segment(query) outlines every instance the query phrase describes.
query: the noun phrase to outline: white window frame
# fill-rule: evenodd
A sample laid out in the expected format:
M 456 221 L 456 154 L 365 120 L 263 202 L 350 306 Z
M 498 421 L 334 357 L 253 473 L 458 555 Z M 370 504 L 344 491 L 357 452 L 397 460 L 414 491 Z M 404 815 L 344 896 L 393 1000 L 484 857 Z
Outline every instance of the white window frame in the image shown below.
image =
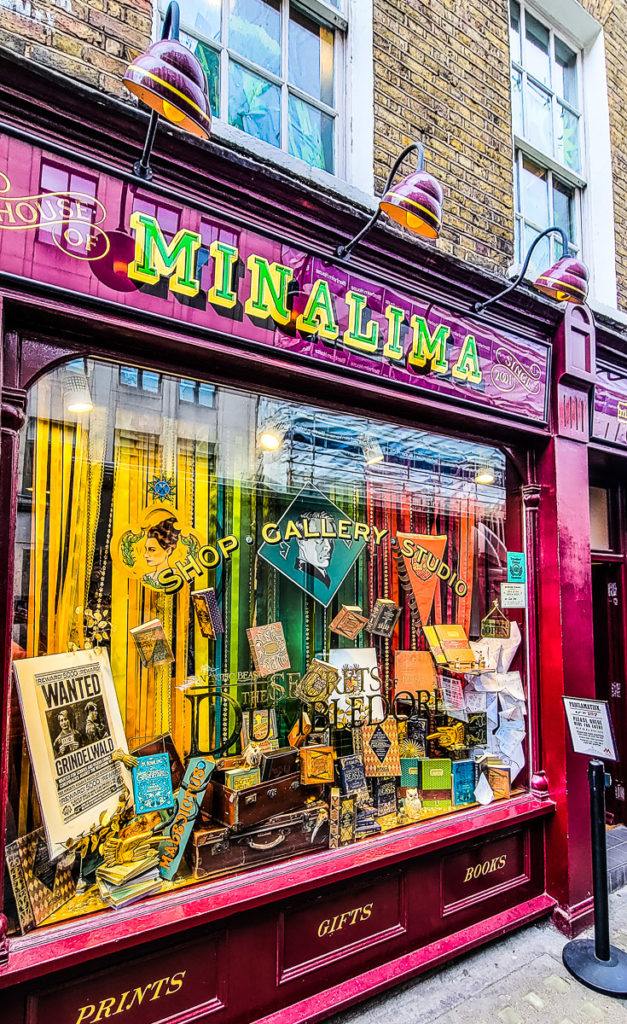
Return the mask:
M 364 103 L 364 95 L 373 97 L 372 0 L 341 0 L 338 8 L 326 0 L 296 0 L 296 6 L 313 19 L 334 29 L 334 106 L 327 105 L 287 82 L 287 62 L 290 0 L 281 0 L 281 42 L 282 64 L 280 77 L 262 68 L 238 53 L 230 53 L 228 45 L 228 0 L 221 0 L 222 31 L 220 40 L 209 39 L 187 26 L 181 17 L 181 32 L 194 36 L 220 54 L 220 117 L 213 116 L 212 135 L 283 166 L 293 173 L 338 191 L 363 203 L 362 191 L 370 196 L 373 188 L 373 151 L 374 117 L 373 102 Z M 245 68 L 260 75 L 281 89 L 281 149 L 254 137 L 228 123 L 228 62 L 230 57 Z M 288 152 L 288 92 L 334 118 L 334 172 L 311 166 Z M 160 38 L 161 19 L 167 7 L 167 0 L 158 0 L 154 5 L 154 39 Z
M 548 170 L 550 179 L 554 173 L 562 182 L 576 189 L 576 223 L 579 251 L 590 272 L 590 290 L 588 302 L 591 307 L 608 312 L 617 309 L 617 291 L 612 168 L 604 39 L 602 27 L 576 0 L 519 0 L 520 4 L 577 53 L 579 104 L 578 109 L 581 114 L 580 142 L 582 151 L 582 175 L 577 174 L 517 135 L 513 135 L 514 159 L 520 161 L 520 152 Z M 518 261 L 511 271 L 516 273 L 520 268 Z M 510 59 L 510 67 L 518 67 L 517 63 Z

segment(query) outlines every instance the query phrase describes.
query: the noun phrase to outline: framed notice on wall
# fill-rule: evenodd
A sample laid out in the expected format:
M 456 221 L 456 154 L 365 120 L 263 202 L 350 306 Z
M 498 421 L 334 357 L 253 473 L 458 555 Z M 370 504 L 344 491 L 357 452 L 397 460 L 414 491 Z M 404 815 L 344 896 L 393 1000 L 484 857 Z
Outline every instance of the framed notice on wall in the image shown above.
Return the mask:
M 563 697 L 566 715 L 574 751 L 593 757 L 616 761 L 617 757 L 615 741 L 607 701 L 569 697 Z
M 131 778 L 118 761 L 113 761 L 111 755 L 118 747 L 127 753 L 128 749 L 107 653 L 91 649 L 21 660 L 13 663 L 28 746 L 51 858 L 62 854 L 65 842 L 89 830 L 103 811 L 112 814 L 125 787 L 130 791 Z

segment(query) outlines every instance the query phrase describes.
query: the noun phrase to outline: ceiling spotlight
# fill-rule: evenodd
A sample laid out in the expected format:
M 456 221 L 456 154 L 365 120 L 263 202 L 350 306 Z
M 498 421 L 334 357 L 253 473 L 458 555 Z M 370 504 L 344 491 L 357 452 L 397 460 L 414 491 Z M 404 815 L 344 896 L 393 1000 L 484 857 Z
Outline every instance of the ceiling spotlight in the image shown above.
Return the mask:
M 283 443 L 285 435 L 285 429 L 279 422 L 271 420 L 262 427 L 258 434 L 258 441 L 259 445 L 264 451 L 271 452 L 275 452 L 280 449 Z
M 477 467 L 475 474 L 475 483 L 488 485 L 493 483 L 495 479 L 494 469 L 491 465 L 486 464 Z
M 64 400 L 65 406 L 68 412 L 73 413 L 84 414 L 92 411 L 94 407 L 89 388 L 87 377 L 85 373 L 80 371 L 72 373 L 65 378 L 63 387 L 64 391 Z
M 364 434 L 359 439 L 366 465 L 373 465 L 384 460 L 384 455 L 380 445 L 377 439 L 370 435 Z

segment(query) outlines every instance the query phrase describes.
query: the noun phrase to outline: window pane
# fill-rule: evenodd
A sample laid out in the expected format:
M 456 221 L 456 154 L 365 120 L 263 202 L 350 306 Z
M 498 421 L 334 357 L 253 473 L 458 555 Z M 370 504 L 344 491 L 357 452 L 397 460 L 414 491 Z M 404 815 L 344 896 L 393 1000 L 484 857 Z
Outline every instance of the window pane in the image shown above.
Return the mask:
M 300 11 L 294 9 L 290 10 L 289 34 L 289 52 L 288 56 L 289 82 L 310 95 L 329 105 L 333 104 L 333 35 L 332 31 L 306 17 Z
M 280 146 L 280 89 L 266 80 L 232 61 L 229 65 L 229 123 L 256 137 L 276 146 Z
M 159 374 L 149 371 L 144 370 L 142 376 L 142 388 L 147 391 L 154 393 L 158 393 L 159 389 Z
M 553 132 L 551 102 L 551 96 L 528 80 L 526 97 L 527 103 L 526 138 L 539 149 L 553 156 Z
M 575 106 L 579 106 L 577 82 L 577 67 L 576 54 L 567 45 L 555 37 L 555 58 L 553 86 L 556 92 L 568 102 Z
M 127 386 L 134 387 L 138 387 L 138 371 L 135 367 L 120 366 L 120 383 Z
M 558 104 L 558 123 L 557 158 L 566 166 L 576 172 L 581 172 L 581 153 L 580 146 L 579 117 L 566 108 Z
M 219 39 L 220 35 L 221 11 L 221 0 L 179 0 L 180 15 L 181 25 L 210 39 Z
M 526 35 L 524 65 L 527 71 L 546 85 L 550 85 L 549 35 L 549 31 L 527 11 L 525 15 Z
M 513 131 L 520 136 L 524 135 L 523 120 L 522 83 L 522 76 L 520 72 L 512 70 L 511 80 L 512 90 L 512 111 Z
M 523 164 L 521 188 L 521 197 L 522 211 L 526 220 L 532 221 L 542 229 L 549 226 L 548 184 L 546 171 L 525 158 Z
M 533 252 L 528 271 L 529 276 L 537 277 L 541 273 L 548 269 L 554 262 L 551 255 L 551 246 L 550 239 L 545 236 L 538 244 Z M 524 237 L 524 250 L 523 257 L 533 242 L 538 236 L 540 232 L 526 223 Z
M 334 119 L 330 117 L 294 96 L 290 96 L 288 110 L 289 125 L 288 130 L 288 138 L 289 152 L 311 165 L 333 172 L 333 141 Z
M 219 105 L 220 61 L 219 53 L 211 47 L 195 39 L 186 33 L 180 32 L 180 42 L 193 52 L 198 59 L 206 74 L 208 83 L 208 92 L 212 115 L 220 116 Z
M 554 178 L 553 181 L 553 223 L 564 230 L 569 241 L 576 241 L 576 234 L 574 226 L 574 190 L 565 184 Z
M 269 71 L 277 75 L 281 74 L 281 49 L 280 0 L 230 0 L 229 29 L 229 47 Z
M 215 390 L 214 386 L 203 383 L 198 384 L 198 401 L 201 406 L 209 407 L 213 407 L 215 400 Z
M 512 2 L 510 10 L 510 40 L 511 60 L 521 63 L 521 45 L 520 22 L 520 5 L 516 2 Z
M 193 380 L 183 379 L 179 382 L 179 401 L 194 402 L 195 394 L 195 383 Z

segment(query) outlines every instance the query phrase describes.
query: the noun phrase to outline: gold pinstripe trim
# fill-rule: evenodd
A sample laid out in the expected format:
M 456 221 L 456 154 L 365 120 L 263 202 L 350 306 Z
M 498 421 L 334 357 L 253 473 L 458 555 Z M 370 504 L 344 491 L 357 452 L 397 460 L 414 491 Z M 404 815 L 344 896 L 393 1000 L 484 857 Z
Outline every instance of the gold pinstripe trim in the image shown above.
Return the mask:
M 552 286 L 556 286 L 556 290 L 565 291 L 571 290 L 584 297 L 586 296 L 586 291 L 575 286 L 569 283 L 564 282 L 559 279 L 547 277 L 543 275 L 538 280 L 542 285 L 547 284 Z
M 384 202 L 388 199 L 394 198 L 403 203 L 407 203 L 412 206 L 420 210 L 434 224 L 439 225 L 440 221 L 431 211 L 415 201 L 397 193 L 392 192 L 387 194 L 387 196 L 381 201 Z

